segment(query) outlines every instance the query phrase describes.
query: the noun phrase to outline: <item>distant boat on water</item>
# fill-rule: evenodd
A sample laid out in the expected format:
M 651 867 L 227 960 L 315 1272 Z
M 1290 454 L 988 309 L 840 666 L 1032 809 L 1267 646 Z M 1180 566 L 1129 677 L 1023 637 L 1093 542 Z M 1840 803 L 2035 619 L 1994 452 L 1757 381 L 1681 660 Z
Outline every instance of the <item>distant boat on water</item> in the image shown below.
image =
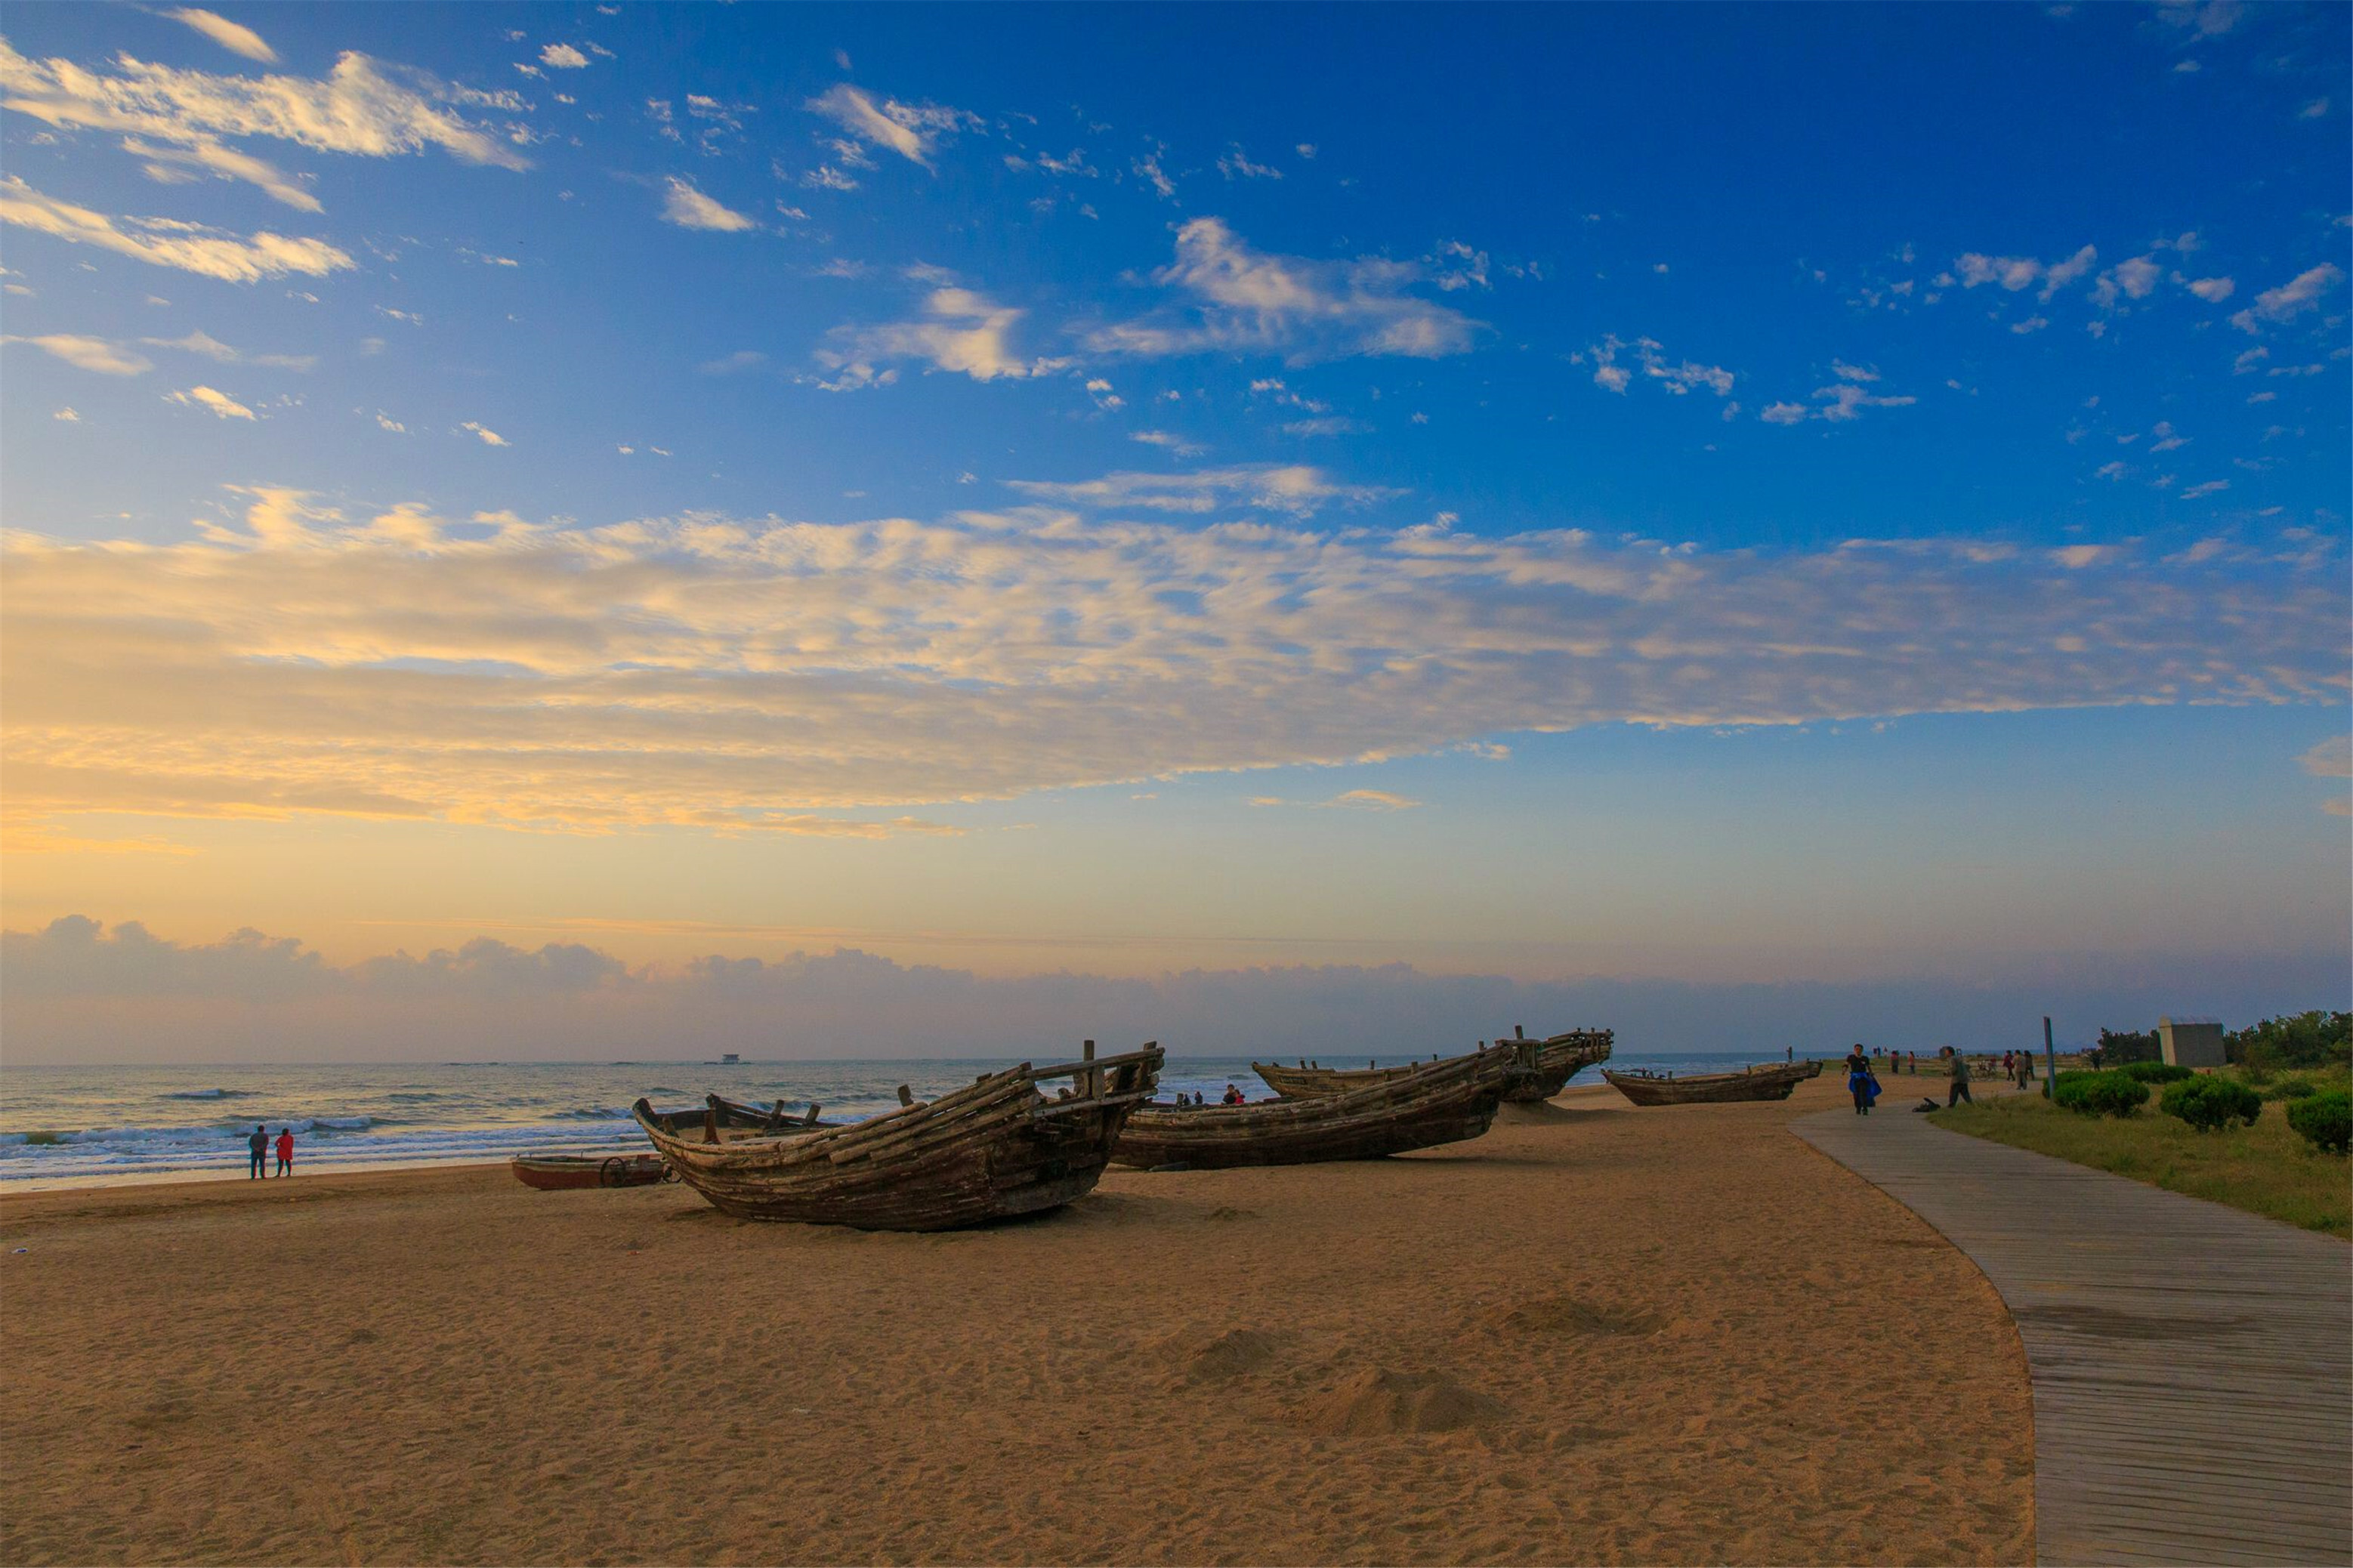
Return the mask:
M 739 1053 L 723 1053 L 719 1065 L 740 1065 L 741 1060 Z

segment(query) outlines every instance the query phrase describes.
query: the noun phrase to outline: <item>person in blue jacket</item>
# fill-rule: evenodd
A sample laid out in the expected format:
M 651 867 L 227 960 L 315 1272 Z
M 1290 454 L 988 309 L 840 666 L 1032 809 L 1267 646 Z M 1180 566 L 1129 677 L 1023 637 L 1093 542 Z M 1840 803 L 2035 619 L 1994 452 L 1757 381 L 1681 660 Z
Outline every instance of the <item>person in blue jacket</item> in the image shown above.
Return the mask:
M 1860 1115 L 1868 1115 L 1873 1102 L 1880 1092 L 1880 1088 L 1862 1047 L 1857 1042 L 1843 1063 L 1848 1070 L 1847 1086 L 1852 1097 L 1855 1112 Z

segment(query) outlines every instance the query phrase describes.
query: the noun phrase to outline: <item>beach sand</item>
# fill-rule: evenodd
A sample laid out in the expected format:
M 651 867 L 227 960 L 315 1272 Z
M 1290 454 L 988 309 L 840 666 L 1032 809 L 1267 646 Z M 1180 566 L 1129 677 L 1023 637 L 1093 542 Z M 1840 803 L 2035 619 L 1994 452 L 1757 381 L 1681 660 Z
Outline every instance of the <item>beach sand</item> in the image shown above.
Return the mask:
M 1107 1177 L 1095 1194 L 1052 1217 L 977 1231 L 918 1237 L 731 1221 L 682 1187 L 539 1194 L 496 1166 L 0 1198 L 0 1557 L 7 1562 L 699 1563 L 2020 1563 L 2032 1555 L 2031 1428 L 2025 1366 L 2010 1319 L 1975 1268 L 1908 1212 L 1782 1130 L 1790 1115 L 1844 1103 L 1827 1074 L 1784 1104 L 1632 1110 L 1607 1089 L 1514 1113 L 1480 1142 L 1381 1163 Z

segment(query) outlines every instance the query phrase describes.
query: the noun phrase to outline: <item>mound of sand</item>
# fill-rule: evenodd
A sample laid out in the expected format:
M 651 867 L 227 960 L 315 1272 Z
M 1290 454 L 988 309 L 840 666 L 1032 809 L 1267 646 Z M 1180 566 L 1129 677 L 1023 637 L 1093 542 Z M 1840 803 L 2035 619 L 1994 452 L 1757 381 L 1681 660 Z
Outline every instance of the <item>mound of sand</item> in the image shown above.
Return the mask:
M 1156 1352 L 1164 1363 L 1176 1366 L 1186 1381 L 1198 1382 L 1229 1378 L 1261 1369 L 1273 1359 L 1280 1343 L 1277 1334 L 1252 1329 L 1232 1329 L 1210 1336 L 1197 1332 L 1181 1334 L 1160 1343 Z
M 1307 1409 L 1307 1421 L 1314 1429 L 1329 1436 L 1374 1436 L 1386 1434 L 1445 1432 L 1484 1425 L 1510 1414 L 1503 1402 L 1466 1387 L 1438 1372 L 1403 1373 L 1377 1367 L 1356 1373 Z
M 1647 1335 L 1659 1331 L 1664 1321 L 1655 1314 L 1634 1309 L 1591 1302 L 1568 1294 L 1525 1300 L 1495 1309 L 1487 1314 L 1485 1326 L 1508 1334 L 1566 1334 Z

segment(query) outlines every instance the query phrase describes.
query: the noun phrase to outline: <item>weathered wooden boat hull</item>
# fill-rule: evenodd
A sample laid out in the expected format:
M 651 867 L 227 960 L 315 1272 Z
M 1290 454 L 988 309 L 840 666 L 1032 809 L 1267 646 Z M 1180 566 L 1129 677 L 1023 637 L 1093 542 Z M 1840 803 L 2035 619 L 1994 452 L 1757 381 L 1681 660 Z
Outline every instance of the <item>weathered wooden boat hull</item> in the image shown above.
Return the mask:
M 1513 1051 L 1507 1047 L 1429 1064 L 1338 1093 L 1262 1101 L 1240 1106 L 1139 1107 L 1121 1133 L 1112 1157 L 1117 1164 L 1144 1168 L 1172 1164 L 1205 1169 L 1293 1164 L 1375 1158 L 1474 1139 L 1489 1130 L 1514 1070 Z
M 662 1181 L 666 1168 L 660 1158 L 649 1154 L 515 1156 L 511 1161 L 511 1171 L 522 1184 L 538 1190 L 566 1190 L 649 1185 Z
M 927 1231 L 959 1227 L 1060 1207 L 1094 1187 L 1132 1108 L 1151 1095 L 1163 1056 L 1156 1045 L 1129 1055 L 1035 1071 L 1028 1066 L 985 1076 L 966 1089 L 861 1122 L 706 1142 L 670 1131 L 641 1100 L 635 1110 L 641 1128 L 681 1178 L 721 1211 L 748 1219 L 836 1224 L 868 1229 Z M 1049 1101 L 1036 1088 L 1039 1079 L 1078 1076 L 1077 1096 Z
M 1682 1078 L 1652 1077 L 1639 1073 L 1613 1073 L 1605 1068 L 1602 1077 L 1636 1106 L 1652 1106 L 1786 1100 L 1799 1083 L 1819 1075 L 1822 1064 L 1817 1061 L 1800 1064 L 1767 1066 L 1742 1073 L 1713 1074 Z
M 1506 1087 L 1502 1099 L 1510 1103 L 1538 1103 L 1555 1097 L 1577 1071 L 1609 1058 L 1614 1037 L 1610 1030 L 1579 1030 L 1535 1041 L 1498 1041 L 1497 1045 L 1525 1047 L 1521 1071 Z M 1385 1068 L 1348 1069 L 1253 1062 L 1253 1070 L 1278 1094 L 1287 1099 L 1301 1099 L 1338 1093 L 1376 1082 L 1390 1081 L 1430 1064 L 1416 1064 Z

